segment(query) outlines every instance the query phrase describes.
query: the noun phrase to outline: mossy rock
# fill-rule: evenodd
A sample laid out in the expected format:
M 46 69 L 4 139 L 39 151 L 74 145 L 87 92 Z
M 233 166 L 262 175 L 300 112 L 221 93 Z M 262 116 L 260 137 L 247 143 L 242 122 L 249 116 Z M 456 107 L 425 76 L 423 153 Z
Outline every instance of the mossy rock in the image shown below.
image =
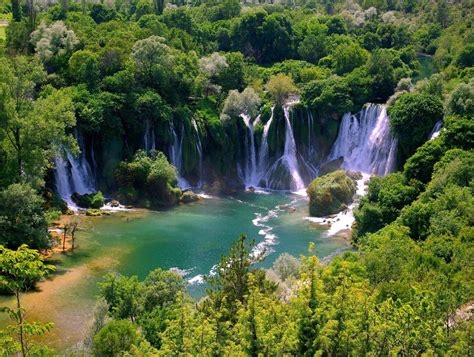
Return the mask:
M 71 198 L 79 207 L 86 208 L 98 209 L 102 207 L 105 203 L 105 199 L 103 195 L 99 190 L 98 192 L 94 193 L 81 195 L 77 193 L 74 193 Z
M 356 185 L 355 180 L 348 175 L 345 171 L 339 170 L 317 178 L 311 182 L 307 190 L 310 199 L 309 208 L 309 212 L 311 216 L 321 217 L 337 213 L 347 208 L 347 205 L 351 203 L 356 191 Z
M 98 216 L 102 216 L 104 213 L 102 210 L 98 209 L 89 209 L 85 211 L 86 216 L 90 216 L 94 217 Z
M 188 190 L 189 191 L 184 191 L 181 197 L 180 201 L 183 203 L 191 203 L 200 200 L 200 196 L 196 194 L 192 191 Z

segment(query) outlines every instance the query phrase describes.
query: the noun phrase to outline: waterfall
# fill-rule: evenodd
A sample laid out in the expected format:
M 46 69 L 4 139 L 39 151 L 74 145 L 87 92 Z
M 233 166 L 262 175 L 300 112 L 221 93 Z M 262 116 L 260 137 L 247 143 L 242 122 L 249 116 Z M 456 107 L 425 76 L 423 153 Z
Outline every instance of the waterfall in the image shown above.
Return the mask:
M 95 180 L 90 166 L 85 155 L 85 151 L 80 134 L 75 136 L 82 152 L 75 158 L 70 151 L 64 148 L 65 156 L 58 154 L 54 160 L 55 164 L 55 182 L 56 190 L 63 200 L 67 202 L 69 206 L 75 207 L 75 204 L 72 202 L 71 195 L 76 192 L 82 195 L 83 194 L 96 192 L 95 184 Z
M 281 157 L 276 160 L 265 175 L 268 188 L 280 190 L 280 189 L 296 191 L 300 191 L 304 189 L 305 185 L 301 174 L 297 156 L 298 154 L 289 113 L 289 106 L 283 106 L 285 122 L 285 140 L 283 154 Z
M 443 122 L 441 121 L 437 121 L 434 126 L 429 136 L 429 140 L 432 140 L 438 137 L 441 131 L 443 126 Z
M 265 180 L 265 176 L 267 169 L 269 165 L 268 160 L 269 162 L 269 155 L 268 136 L 269 130 L 272 124 L 273 120 L 274 110 L 274 107 L 271 108 L 271 115 L 264 127 L 262 137 L 259 153 L 258 167 L 259 173 L 259 179 L 258 186 L 261 180 Z
M 285 105 L 284 110 L 284 114 L 286 123 L 285 136 L 285 140 L 284 153 L 282 158 L 287 167 L 291 177 L 292 181 L 292 185 L 290 188 L 297 191 L 301 190 L 305 188 L 305 186 L 300 174 L 298 166 L 297 155 L 297 151 L 296 144 L 293 133 L 292 127 L 289 116 L 289 107 Z
M 360 171 L 364 173 L 379 175 L 383 176 L 393 171 L 395 167 L 397 145 L 397 141 L 390 131 L 389 118 L 386 111 L 386 106 L 370 104 L 356 115 L 347 112 L 343 117 L 342 121 L 336 141 L 333 146 L 328 161 L 343 157 L 343 168 L 350 170 Z
M 196 138 L 196 149 L 198 153 L 199 157 L 199 164 L 198 168 L 199 170 L 199 179 L 197 187 L 202 187 L 203 183 L 203 156 L 202 145 L 199 133 L 198 125 L 194 119 L 192 119 L 193 126 L 195 130 Z
M 239 170 L 241 178 L 246 187 L 254 186 L 252 187 L 258 186 L 257 158 L 256 153 L 254 131 L 254 124 L 251 120 L 250 116 L 246 114 L 240 114 L 246 127 L 247 134 L 245 139 L 246 141 L 245 150 L 246 148 L 245 157 L 245 164 L 243 170 L 240 166 Z M 259 121 L 257 117 L 256 122 Z
M 144 141 L 144 147 L 146 152 L 157 149 L 156 148 L 155 137 L 154 128 L 153 124 L 147 119 L 145 122 L 145 130 L 143 139 Z
M 182 166 L 182 150 L 184 134 L 184 126 L 181 127 L 181 136 L 179 140 L 176 132 L 173 125 L 170 126 L 171 132 L 173 139 L 173 143 L 169 149 L 169 155 L 171 163 L 176 167 L 177 173 L 178 186 L 182 188 L 182 189 L 186 189 L 190 187 L 189 182 L 181 176 Z

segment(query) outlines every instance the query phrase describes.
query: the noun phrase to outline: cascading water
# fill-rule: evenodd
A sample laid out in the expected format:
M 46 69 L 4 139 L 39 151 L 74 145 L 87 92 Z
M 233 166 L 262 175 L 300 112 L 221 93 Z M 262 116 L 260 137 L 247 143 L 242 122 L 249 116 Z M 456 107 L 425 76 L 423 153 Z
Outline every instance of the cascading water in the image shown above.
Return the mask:
M 389 119 L 385 106 L 371 104 L 355 115 L 350 113 L 346 113 L 343 118 L 336 141 L 333 146 L 328 161 L 343 157 L 343 168 L 360 172 L 382 176 L 392 172 L 395 168 L 397 141 L 392 134 L 390 130 Z
M 156 146 L 155 137 L 153 124 L 149 121 L 151 120 L 146 120 L 145 123 L 145 130 L 143 139 L 144 141 L 144 147 L 146 152 L 157 149 L 156 148 Z
M 181 136 L 179 140 L 175 130 L 173 126 L 170 126 L 171 134 L 173 138 L 173 143 L 169 149 L 169 155 L 171 163 L 176 167 L 177 171 L 178 186 L 184 189 L 188 189 L 190 186 L 186 179 L 181 176 L 182 166 L 182 150 L 184 134 L 184 127 L 181 128 Z
M 192 123 L 195 130 L 196 138 L 196 149 L 198 153 L 199 159 L 199 164 L 198 168 L 199 172 L 199 179 L 197 187 L 202 187 L 203 183 L 203 156 L 202 145 L 200 137 L 199 130 L 198 126 L 195 120 L 193 118 Z
M 432 140 L 438 137 L 441 131 L 443 126 L 443 122 L 441 121 L 437 121 L 434 126 L 429 136 L 429 140 Z
M 80 135 L 76 135 L 81 152 L 77 157 L 74 157 L 70 151 L 63 147 L 66 156 L 59 155 L 54 159 L 55 165 L 55 180 L 56 190 L 63 200 L 67 202 L 70 207 L 75 207 L 75 205 L 71 198 L 72 194 L 75 193 L 83 194 L 96 192 L 95 181 L 91 168 L 87 160 L 83 143 Z
M 285 122 L 285 141 L 283 155 L 275 161 L 266 174 L 266 180 L 268 184 L 268 188 L 277 189 L 288 189 L 294 191 L 300 191 L 304 189 L 305 185 L 301 175 L 297 156 L 298 154 L 296 144 L 293 133 L 292 125 L 290 119 L 289 106 L 283 106 Z
M 259 177 L 259 173 L 257 167 L 257 160 L 255 144 L 254 129 L 254 124 L 252 121 L 250 116 L 246 114 L 241 114 L 241 118 L 242 118 L 247 130 L 245 152 L 245 163 L 242 168 L 239 164 L 239 170 L 240 176 L 242 180 L 247 188 L 253 186 L 253 187 L 258 186 Z M 257 117 L 256 123 L 258 119 Z

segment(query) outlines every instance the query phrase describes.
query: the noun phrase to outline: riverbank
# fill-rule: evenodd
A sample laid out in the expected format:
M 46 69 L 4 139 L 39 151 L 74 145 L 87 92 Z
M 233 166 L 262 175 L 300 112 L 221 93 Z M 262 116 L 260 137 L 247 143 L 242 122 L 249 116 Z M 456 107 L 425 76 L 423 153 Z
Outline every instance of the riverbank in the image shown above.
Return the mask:
M 307 252 L 309 242 L 316 243 L 317 255 L 323 258 L 351 248 L 344 238 L 339 236 L 329 237 L 324 236 L 325 228 L 305 220 L 307 213 L 307 200 L 297 195 L 282 193 L 259 193 L 243 192 L 232 196 L 207 198 L 193 203 L 180 205 L 170 210 L 160 211 L 135 210 L 119 211 L 107 216 L 97 217 L 79 216 L 80 220 L 77 238 L 78 249 L 64 252 L 56 250 L 47 260 L 57 266 L 57 271 L 47 280 L 38 284 L 38 290 L 24 295 L 24 303 L 29 321 L 55 322 L 55 328 L 42 340 L 62 351 L 81 342 L 91 318 L 98 290 L 97 284 L 106 273 L 114 271 L 129 275 L 137 275 L 141 280 L 152 270 L 158 267 L 165 269 L 178 269 L 188 282 L 188 292 L 197 299 L 204 295 L 206 287 L 202 278 L 209 274 L 222 255 L 227 254 L 231 243 L 243 232 L 256 241 L 255 254 L 264 254 L 267 258 L 256 267 L 269 268 L 281 253 L 286 252 L 297 257 Z M 2 306 L 9 299 L 2 299 Z M 61 220 L 60 225 L 67 222 Z

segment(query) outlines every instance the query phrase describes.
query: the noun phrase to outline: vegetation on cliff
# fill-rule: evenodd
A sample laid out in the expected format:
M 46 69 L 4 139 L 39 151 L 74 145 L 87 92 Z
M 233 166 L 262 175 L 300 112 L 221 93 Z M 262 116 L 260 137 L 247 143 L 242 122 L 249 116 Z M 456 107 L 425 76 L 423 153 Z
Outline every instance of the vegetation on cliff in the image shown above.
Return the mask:
M 347 205 L 351 203 L 356 191 L 356 185 L 355 180 L 351 177 L 343 170 L 339 170 L 316 178 L 310 184 L 307 189 L 307 191 L 309 198 L 309 212 L 311 216 L 321 217 L 337 213 L 347 208 Z

